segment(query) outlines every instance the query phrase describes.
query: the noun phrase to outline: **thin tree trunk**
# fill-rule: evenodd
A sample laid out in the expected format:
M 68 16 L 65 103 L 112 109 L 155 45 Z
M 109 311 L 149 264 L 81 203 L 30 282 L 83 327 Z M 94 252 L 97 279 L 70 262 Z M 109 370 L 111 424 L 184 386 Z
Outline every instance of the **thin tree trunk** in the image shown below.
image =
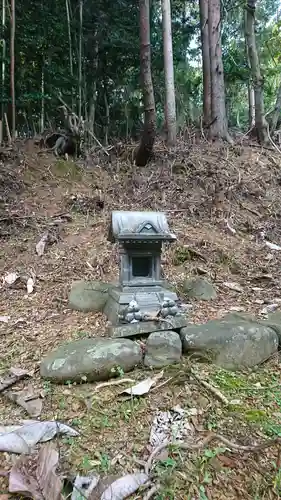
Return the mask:
M 150 4 L 149 0 L 139 0 L 140 18 L 140 66 L 142 81 L 143 100 L 144 108 L 144 128 L 140 144 L 135 153 L 135 163 L 139 166 L 145 166 L 152 155 L 156 132 L 156 116 L 155 107 L 154 92 L 151 71 L 151 56 L 150 33 Z
M 254 90 L 252 82 L 252 77 L 251 79 L 249 75 L 248 86 L 247 84 L 248 96 L 248 103 L 249 125 L 249 129 L 254 130 L 255 124 L 255 99 Z M 246 38 L 246 10 L 245 8 L 244 15 L 244 20 L 245 42 L 245 47 L 247 63 L 250 74 L 251 74 L 251 66 L 249 57 L 249 53 L 248 46 Z
M 1 115 L 1 119 L 2 123 L 1 130 L 1 135 L 0 140 L 2 144 L 3 139 L 4 119 L 5 105 L 4 107 L 5 89 L 5 74 L 6 70 L 5 66 L 6 52 L 6 41 L 4 38 L 5 29 L 6 21 L 6 0 L 2 0 L 2 32 L 3 36 L 2 41 L 2 58 L 1 77 L 2 89 L 1 96 L 2 94 Z
M 44 62 L 43 60 L 41 75 L 41 106 L 40 125 L 40 133 L 43 133 L 44 129 L 45 115 L 45 101 L 44 97 L 45 89 L 44 68 Z
M 177 126 L 176 121 L 176 105 L 175 96 L 174 77 L 173 56 L 172 37 L 171 14 L 171 9 L 170 0 L 162 0 L 162 12 L 163 34 L 164 60 L 165 80 L 165 88 L 166 94 L 165 111 L 167 134 L 167 142 L 169 146 L 174 146 L 176 143 Z
M 249 118 L 249 128 L 252 129 L 255 125 L 255 95 L 254 90 L 250 81 L 248 84 L 248 98 Z
M 15 57 L 14 53 L 15 37 L 15 0 L 11 0 L 11 32 L 10 41 L 11 45 L 10 50 L 10 56 L 11 60 L 10 65 L 11 90 L 12 110 L 12 139 L 14 140 L 16 136 L 16 120 L 15 97 L 15 84 L 14 79 Z
M 104 143 L 107 148 L 108 144 L 108 140 L 109 128 L 110 121 L 109 112 L 109 108 L 107 92 L 107 87 L 104 81 L 103 88 L 104 96 L 105 114 L 105 119 L 104 138 Z
M 210 60 L 211 86 L 211 107 L 212 117 L 210 129 L 210 137 L 214 139 L 224 139 L 233 144 L 233 142 L 228 133 L 225 96 L 224 77 L 222 58 L 221 31 L 220 0 L 209 0 L 208 5 L 208 28 L 209 38 Z
M 204 125 L 209 126 L 211 122 L 211 85 L 210 62 L 209 33 L 208 24 L 208 0 L 200 0 L 199 4 L 200 8 L 200 15 L 201 37 L 202 66 L 203 70 L 203 121 Z
M 263 83 L 260 68 L 259 57 L 256 44 L 255 27 L 255 16 L 256 0 L 247 0 L 246 11 L 246 15 L 245 32 L 250 64 L 254 87 L 255 103 L 255 123 L 258 141 L 262 144 L 266 144 L 269 140 L 268 133 L 268 126 L 265 117 L 263 93 Z
M 79 5 L 79 51 L 78 72 L 79 98 L 78 107 L 78 112 L 79 120 L 82 116 L 82 40 L 83 18 L 83 0 L 80 0 Z
M 90 129 L 94 134 L 95 117 L 96 107 L 96 103 L 97 95 L 96 97 L 97 81 L 98 57 L 99 53 L 99 48 L 97 36 L 97 31 L 95 34 L 94 52 L 93 56 L 93 60 L 94 80 L 93 78 L 91 93 L 92 93 L 90 101 L 89 118 L 89 123 Z
M 70 73 L 73 81 L 73 58 L 72 43 L 71 30 L 70 11 L 69 4 L 69 0 L 65 0 L 66 4 L 66 13 L 67 21 L 68 35 L 69 51 L 69 55 Z M 73 88 L 72 86 L 71 92 L 72 104 L 72 109 L 73 107 Z
M 281 104 L 281 83 L 280 83 L 277 95 L 275 107 L 272 114 L 271 121 L 271 133 L 274 133 L 277 127 L 278 123 L 278 119 L 280 118 Z
M 70 73 L 73 78 L 73 61 L 72 46 L 71 27 L 70 17 L 69 0 L 66 0 L 66 11 L 67 19 L 68 35 L 69 51 L 69 55 Z

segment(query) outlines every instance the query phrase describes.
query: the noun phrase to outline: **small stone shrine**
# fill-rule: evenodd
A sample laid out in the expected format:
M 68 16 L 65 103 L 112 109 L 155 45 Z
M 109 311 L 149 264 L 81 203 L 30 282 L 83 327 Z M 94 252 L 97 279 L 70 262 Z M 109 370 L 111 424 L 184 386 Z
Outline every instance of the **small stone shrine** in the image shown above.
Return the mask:
M 104 311 L 111 324 L 117 326 L 133 325 L 141 322 L 150 323 L 156 319 L 160 323 L 162 317 L 167 331 L 167 321 L 163 318 L 169 318 L 170 326 L 173 330 L 173 325 L 179 323 L 170 321 L 181 315 L 178 298 L 176 293 L 166 288 L 161 270 L 161 255 L 162 245 L 165 241 L 170 243 L 176 240 L 176 236 L 170 232 L 165 214 L 160 212 L 137 212 L 115 211 L 112 214 L 108 240 L 113 243 L 118 242 L 120 260 L 119 285 L 109 290 L 109 297 Z M 159 328 L 164 329 L 164 325 Z M 154 325 L 153 330 L 157 330 Z M 143 331 L 142 327 L 139 332 Z

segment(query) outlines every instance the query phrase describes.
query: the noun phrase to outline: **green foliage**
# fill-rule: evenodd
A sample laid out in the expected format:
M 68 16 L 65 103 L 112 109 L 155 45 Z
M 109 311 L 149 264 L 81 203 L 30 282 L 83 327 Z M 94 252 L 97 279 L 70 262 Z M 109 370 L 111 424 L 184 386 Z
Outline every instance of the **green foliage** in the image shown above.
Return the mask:
M 141 103 L 140 80 L 139 14 L 138 3 L 132 0 L 118 0 L 114 3 L 107 0 L 97 0 L 93 6 L 92 0 L 83 0 L 83 41 L 82 45 L 83 95 L 83 114 L 87 118 L 94 105 L 95 111 L 95 132 L 102 139 L 107 126 L 105 101 L 109 107 L 109 136 L 137 137 L 142 127 L 143 111 Z M 27 5 L 23 0 L 16 1 L 15 77 L 17 116 L 17 128 L 21 131 L 38 128 L 43 97 L 47 125 L 61 125 L 59 109 L 59 94 L 72 107 L 77 110 L 78 86 L 79 7 L 77 1 L 70 0 L 71 34 L 73 66 L 73 76 L 70 71 L 69 42 L 65 0 L 54 1 L 30 0 Z M 200 45 L 199 4 L 193 0 L 187 3 L 182 0 L 172 0 L 171 5 L 177 113 L 179 127 L 199 123 L 202 112 L 202 79 Z M 247 85 L 251 78 L 246 57 L 244 35 L 244 5 L 230 0 L 222 3 L 222 41 L 228 115 L 230 125 L 237 125 L 247 128 L 248 116 Z M 266 111 L 274 105 L 281 72 L 281 22 L 276 19 L 278 0 L 260 0 L 257 5 L 256 18 L 256 32 L 263 74 Z M 151 15 L 152 70 L 155 93 L 158 126 L 162 126 L 164 119 L 164 83 L 161 2 L 152 2 Z M 1 94 L 5 109 L 9 115 L 10 102 L 9 59 L 9 17 L 7 13 L 5 30 L 1 35 L 6 41 L 6 82 Z M 98 48 L 98 58 L 94 48 Z

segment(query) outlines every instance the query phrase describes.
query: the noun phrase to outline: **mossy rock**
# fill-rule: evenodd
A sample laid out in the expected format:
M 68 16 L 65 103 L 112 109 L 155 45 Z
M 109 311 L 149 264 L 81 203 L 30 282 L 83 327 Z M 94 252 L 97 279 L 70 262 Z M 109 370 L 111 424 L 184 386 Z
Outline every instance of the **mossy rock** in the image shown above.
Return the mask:
M 183 290 L 186 295 L 191 298 L 196 298 L 202 300 L 209 300 L 213 299 L 217 297 L 216 291 L 214 287 L 209 281 L 204 278 L 200 277 L 195 277 L 197 278 L 193 278 L 185 280 L 183 284 Z
M 107 301 L 108 297 L 109 291 L 113 286 L 111 283 L 107 283 L 96 281 L 88 281 L 83 280 L 73 283 L 70 291 L 68 304 L 70 308 L 76 310 L 86 312 L 102 312 Z

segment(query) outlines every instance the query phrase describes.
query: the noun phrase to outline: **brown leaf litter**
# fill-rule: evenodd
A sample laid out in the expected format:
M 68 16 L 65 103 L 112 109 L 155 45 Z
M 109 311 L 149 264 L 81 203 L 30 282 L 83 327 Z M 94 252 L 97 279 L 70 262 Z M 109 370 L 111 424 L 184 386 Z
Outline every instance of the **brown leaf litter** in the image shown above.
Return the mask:
M 178 243 L 164 250 L 163 265 L 166 276 L 177 288 L 182 297 L 181 284 L 186 277 L 204 273 L 218 288 L 218 298 L 209 303 L 193 300 L 192 320 L 197 323 L 221 316 L 234 307 L 255 313 L 260 311 L 263 302 L 280 298 L 280 254 L 266 246 L 260 234 L 265 233 L 267 241 L 281 245 L 281 231 L 278 223 L 281 213 L 281 188 L 279 183 L 281 160 L 276 152 L 242 145 L 233 147 L 205 143 L 189 145 L 182 143 L 169 153 L 160 142 L 156 145 L 153 163 L 143 170 L 122 162 L 122 168 L 99 161 L 99 166 L 78 167 L 68 162 L 55 162 L 51 157 L 37 158 L 35 153 L 24 153 L 24 160 L 13 172 L 9 167 L 8 182 L 2 184 L 4 204 L 0 206 L 0 264 L 3 276 L 9 273 L 37 277 L 31 294 L 22 288 L 0 285 L 0 315 L 9 317 L 8 322 L 0 322 L 1 351 L 0 366 L 1 372 L 17 365 L 26 370 L 35 370 L 32 386 L 35 393 L 46 392 L 41 419 L 56 418 L 78 425 L 82 435 L 74 442 L 60 442 L 60 468 L 83 473 L 97 467 L 100 472 L 133 472 L 137 466 L 132 457 L 148 460 L 146 449 L 150 427 L 156 408 L 169 408 L 176 404 L 199 404 L 202 390 L 209 402 L 196 423 L 206 429 L 215 420 L 219 433 L 246 446 L 263 441 L 257 429 L 235 424 L 219 400 L 200 384 L 192 383 L 184 372 L 179 378 L 166 369 L 165 378 L 171 377 L 170 382 L 140 399 L 116 402 L 117 386 L 105 387 L 93 396 L 91 408 L 83 403 L 92 385 L 72 386 L 69 394 L 66 387 L 47 386 L 38 376 L 36 370 L 41 359 L 48 351 L 64 342 L 85 336 L 104 336 L 105 318 L 100 314 L 74 312 L 67 308 L 67 296 L 72 281 L 79 279 L 115 280 L 118 272 L 117 249 L 106 241 L 111 210 L 166 210 L 172 230 L 178 237 Z M 277 460 L 275 450 L 260 451 L 256 460 L 245 452 L 240 454 L 237 468 L 237 456 L 233 457 L 231 451 L 217 452 L 216 471 L 203 453 L 195 450 L 191 453 L 176 451 L 169 455 L 176 464 L 170 477 L 169 466 L 157 465 L 159 474 L 163 474 L 167 483 L 164 493 L 168 499 L 169 483 L 173 478 L 175 499 L 187 498 L 187 490 L 196 499 L 203 487 L 207 499 L 256 498 L 254 488 L 259 488 L 260 498 L 275 498 L 273 462 Z M 2 422 L 16 422 L 26 416 L 24 410 L 1 397 Z M 56 214 L 70 214 L 68 218 L 59 221 L 57 237 L 36 256 L 36 245 L 52 226 Z M 5 454 L 0 461 L 0 469 L 10 470 L 12 458 Z M 263 396 L 245 399 L 250 406 L 256 401 L 262 404 Z M 24 380 L 17 382 L 17 391 L 24 390 L 26 385 Z M 223 283 L 236 283 L 240 291 L 226 287 Z M 7 490 L 7 478 L 1 478 L 4 494 Z M 211 484 L 204 477 L 210 469 L 212 473 Z M 277 374 L 278 362 L 272 362 L 273 374 Z M 137 373 L 133 377 L 138 382 L 145 372 Z M 185 248 L 191 248 L 188 254 L 181 251 Z M 6 175 L 1 166 L 0 177 Z M 178 366 L 177 375 L 183 370 Z

